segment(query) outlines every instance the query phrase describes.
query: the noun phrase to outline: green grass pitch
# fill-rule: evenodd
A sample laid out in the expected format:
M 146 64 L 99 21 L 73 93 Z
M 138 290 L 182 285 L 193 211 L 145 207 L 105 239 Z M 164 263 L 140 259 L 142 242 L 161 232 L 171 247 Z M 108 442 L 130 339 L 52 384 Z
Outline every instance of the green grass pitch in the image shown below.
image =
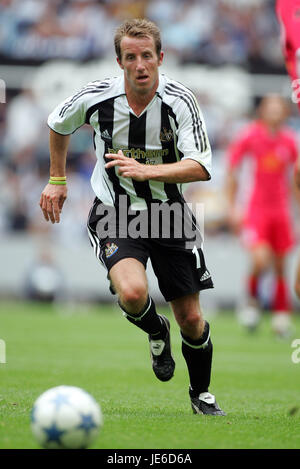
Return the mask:
M 250 336 L 239 327 L 233 314 L 220 313 L 210 319 L 214 349 L 214 355 L 211 391 L 215 394 L 220 405 L 227 413 L 226 418 L 192 415 L 188 394 L 188 375 L 180 349 L 179 330 L 168 308 L 159 308 L 159 312 L 165 312 L 170 317 L 173 352 L 176 362 L 175 375 L 169 383 L 161 383 L 155 377 L 151 368 L 147 336 L 127 322 L 115 305 L 93 307 L 79 306 L 75 308 L 27 303 L 3 303 L 0 307 L 0 338 L 6 342 L 6 364 L 0 364 L 0 448 L 38 448 L 30 429 L 30 411 L 35 399 L 48 388 L 62 384 L 79 386 L 91 393 L 101 405 L 104 416 L 104 426 L 92 448 L 129 449 L 260 448 L 300 448 L 300 364 L 293 363 L 291 358 L 294 350 L 291 346 L 293 338 L 300 338 L 300 316 L 294 315 L 295 330 L 294 337 L 285 341 L 276 340 L 270 332 L 270 317 L 266 314 L 257 333 Z

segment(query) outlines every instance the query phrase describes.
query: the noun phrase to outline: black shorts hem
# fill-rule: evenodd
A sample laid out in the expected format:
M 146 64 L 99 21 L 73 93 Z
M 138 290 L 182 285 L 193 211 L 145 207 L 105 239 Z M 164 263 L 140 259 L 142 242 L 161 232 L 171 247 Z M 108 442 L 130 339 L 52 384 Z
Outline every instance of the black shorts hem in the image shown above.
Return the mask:
M 214 287 L 213 283 L 209 283 L 211 284 L 202 285 L 198 288 L 197 289 L 186 292 L 183 292 L 179 294 L 173 295 L 163 295 L 165 299 L 165 301 L 170 302 L 177 299 L 181 298 L 185 296 L 191 295 L 198 292 L 209 289 L 213 289 Z
M 131 258 L 136 260 L 140 262 L 144 267 L 146 270 L 146 263 L 140 258 L 136 257 L 132 255 L 126 254 L 124 254 L 116 259 L 115 262 L 111 263 L 110 263 L 109 267 L 107 264 L 105 264 L 107 269 L 108 275 L 112 267 L 118 263 L 120 261 L 124 259 L 129 259 Z

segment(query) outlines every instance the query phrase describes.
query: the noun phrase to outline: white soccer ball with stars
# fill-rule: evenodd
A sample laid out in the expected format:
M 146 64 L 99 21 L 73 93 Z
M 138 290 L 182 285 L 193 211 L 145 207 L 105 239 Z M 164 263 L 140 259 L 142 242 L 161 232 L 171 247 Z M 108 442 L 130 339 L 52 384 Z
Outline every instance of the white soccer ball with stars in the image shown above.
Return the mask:
M 32 409 L 31 416 L 31 426 L 33 434 L 40 445 L 45 448 L 54 449 L 62 448 L 67 449 L 75 449 L 86 448 L 90 446 L 97 436 L 103 424 L 103 418 L 101 408 L 94 398 L 87 392 L 80 388 L 72 386 L 61 385 L 50 389 L 41 394 L 35 402 Z

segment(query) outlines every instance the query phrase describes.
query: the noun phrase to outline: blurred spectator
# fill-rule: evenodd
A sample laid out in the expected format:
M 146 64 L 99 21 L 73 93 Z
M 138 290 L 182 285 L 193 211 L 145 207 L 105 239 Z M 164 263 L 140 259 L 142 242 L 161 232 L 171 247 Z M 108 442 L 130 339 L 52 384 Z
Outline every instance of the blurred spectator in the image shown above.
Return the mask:
M 30 89 L 25 89 L 9 102 L 6 115 L 6 134 L 4 140 L 4 146 L 6 153 L 10 153 L 10 160 L 18 164 L 18 170 L 21 170 L 22 166 L 29 166 L 34 160 L 34 148 L 41 137 L 41 133 L 43 129 L 46 116 L 35 97 L 33 93 Z
M 1 185 L 0 200 L 0 230 L 5 232 L 16 231 L 22 231 L 28 228 L 26 208 L 24 202 L 23 197 L 21 197 L 21 189 L 20 185 L 21 179 L 17 173 L 15 165 L 11 164 L 8 165 L 0 171 L 0 181 Z
M 117 25 L 117 21 L 111 14 L 111 9 L 110 4 L 114 2 L 109 2 L 105 5 L 91 0 L 74 0 L 69 4 L 64 7 L 60 16 L 59 21 L 62 28 L 67 31 L 69 36 L 75 38 L 80 38 L 85 49 L 83 47 L 83 59 L 105 56 L 109 51 L 111 54 L 113 45 L 111 39 L 112 31 Z
M 63 299 L 65 292 L 64 278 L 51 253 L 48 246 L 40 251 L 37 258 L 29 268 L 24 280 L 24 294 L 25 298 L 36 301 L 45 302 L 51 302 Z
M 146 16 L 156 22 L 162 31 L 164 48 L 173 51 L 181 62 L 193 62 L 220 65 L 227 63 L 237 63 L 253 72 L 282 69 L 282 60 L 280 52 L 278 26 L 274 12 L 273 0 L 252 0 L 248 1 L 220 0 L 135 0 L 47 0 L 43 2 L 36 0 L 0 0 L 0 59 L 5 63 L 41 62 L 55 58 L 64 58 L 83 60 L 109 56 L 112 51 L 111 34 L 118 24 L 126 18 Z
M 146 7 L 147 3 L 147 0 L 110 0 L 106 2 L 109 9 L 111 16 L 117 20 L 118 24 L 126 19 L 131 18 L 141 18 L 145 16 Z

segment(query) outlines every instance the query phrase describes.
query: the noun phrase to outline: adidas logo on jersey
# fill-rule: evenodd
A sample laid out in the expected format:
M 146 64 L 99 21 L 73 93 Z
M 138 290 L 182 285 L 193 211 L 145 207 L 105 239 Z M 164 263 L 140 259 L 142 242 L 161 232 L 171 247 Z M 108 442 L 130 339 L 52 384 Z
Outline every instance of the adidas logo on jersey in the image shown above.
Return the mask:
M 104 141 L 105 141 L 109 143 L 110 141 L 111 143 L 112 138 L 109 133 L 107 129 L 106 128 L 103 132 L 102 130 L 101 137 Z

